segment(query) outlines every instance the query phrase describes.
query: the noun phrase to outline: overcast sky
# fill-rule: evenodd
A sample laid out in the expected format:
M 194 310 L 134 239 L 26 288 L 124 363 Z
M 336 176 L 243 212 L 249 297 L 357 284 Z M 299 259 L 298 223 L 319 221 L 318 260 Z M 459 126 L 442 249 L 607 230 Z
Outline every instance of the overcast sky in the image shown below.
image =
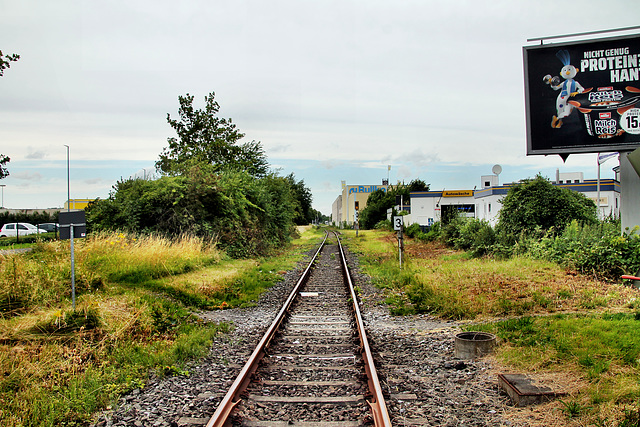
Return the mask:
M 61 207 L 67 198 L 66 143 L 70 148 L 71 198 L 107 197 L 112 185 L 144 168 L 152 168 L 172 131 L 166 121 L 167 112 L 176 115 L 179 95 L 193 94 L 198 108 L 203 106 L 206 93 L 215 92 L 222 117 L 232 118 L 246 138 L 262 142 L 272 166 L 305 181 L 313 194 L 315 208 L 328 215 L 344 179 L 349 184 L 378 184 L 389 174 L 392 183 L 420 178 L 434 189 L 470 189 L 480 184 L 480 175 L 489 175 L 494 164 L 502 165 L 501 183 L 537 175 L 554 176 L 557 167 L 562 172 L 583 171 L 586 178 L 596 178 L 595 154 L 573 155 L 564 164 L 559 156 L 526 156 L 524 92 L 522 48 L 529 38 L 594 31 L 638 25 L 640 2 L 633 0 L 583 0 L 576 2 L 499 0 L 441 1 L 315 0 L 183 0 L 179 1 L 123 0 L 92 1 L 72 0 L 0 0 L 0 51 L 22 55 L 0 79 L 0 153 L 10 156 L 9 177 L 3 180 L 5 208 Z M 613 177 L 614 160 L 604 164 L 602 177 Z

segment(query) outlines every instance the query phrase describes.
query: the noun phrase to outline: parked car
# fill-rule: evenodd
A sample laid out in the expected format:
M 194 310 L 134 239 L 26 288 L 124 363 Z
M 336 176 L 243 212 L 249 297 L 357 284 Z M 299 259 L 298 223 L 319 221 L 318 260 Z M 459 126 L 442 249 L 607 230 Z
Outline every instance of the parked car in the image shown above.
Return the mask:
M 40 223 L 42 224 L 37 224 L 36 227 L 37 228 L 41 230 L 45 230 L 47 232 L 55 232 L 59 230 L 59 224 L 57 223 Z
M 0 237 L 16 237 L 16 235 L 23 236 L 32 234 L 43 233 L 47 232 L 44 230 L 39 230 L 33 225 L 29 223 L 8 223 L 3 225 L 0 231 Z

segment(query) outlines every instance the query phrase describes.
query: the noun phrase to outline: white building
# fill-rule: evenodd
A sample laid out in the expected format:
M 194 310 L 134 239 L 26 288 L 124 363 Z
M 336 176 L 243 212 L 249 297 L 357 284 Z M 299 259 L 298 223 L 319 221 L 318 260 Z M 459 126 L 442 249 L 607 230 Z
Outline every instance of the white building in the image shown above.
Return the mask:
M 470 190 L 451 190 L 420 192 L 411 193 L 410 217 L 405 219 L 405 224 L 417 223 L 422 226 L 429 226 L 435 222 L 461 214 L 466 216 L 485 220 L 495 226 L 498 220 L 499 212 L 502 206 L 501 200 L 505 197 L 512 183 L 502 185 L 498 185 L 498 176 L 494 175 L 481 176 L 481 188 Z M 615 179 L 601 179 L 599 191 L 600 196 L 599 213 L 601 218 L 609 216 L 620 217 L 620 182 Z M 592 200 L 597 204 L 598 192 L 598 185 L 597 180 L 584 180 L 582 171 L 575 173 L 558 173 L 553 185 L 579 192 Z

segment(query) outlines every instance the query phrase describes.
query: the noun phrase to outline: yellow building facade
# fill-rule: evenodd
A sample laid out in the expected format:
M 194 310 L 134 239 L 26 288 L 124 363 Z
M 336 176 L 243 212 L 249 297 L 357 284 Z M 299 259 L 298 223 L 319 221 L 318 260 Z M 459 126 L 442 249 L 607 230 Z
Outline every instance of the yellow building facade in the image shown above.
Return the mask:
M 344 223 L 349 224 L 354 224 L 356 208 L 360 211 L 366 207 L 367 200 L 370 194 L 377 190 L 387 191 L 388 185 L 347 185 L 343 182 L 341 194 L 337 197 L 332 206 L 332 222 L 337 225 Z

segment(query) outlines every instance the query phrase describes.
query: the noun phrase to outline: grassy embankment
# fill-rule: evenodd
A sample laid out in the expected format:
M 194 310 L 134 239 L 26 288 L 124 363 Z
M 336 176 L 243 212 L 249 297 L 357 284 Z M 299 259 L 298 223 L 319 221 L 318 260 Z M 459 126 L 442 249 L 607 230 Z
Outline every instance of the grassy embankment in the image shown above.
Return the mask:
M 348 230 L 345 241 L 352 251 L 361 254 L 361 265 L 383 291 L 392 312 L 399 314 L 430 313 L 444 319 L 463 320 L 464 329 L 489 331 L 499 335 L 500 344 L 493 358 L 494 365 L 502 372 L 526 373 L 570 393 L 563 399 L 530 408 L 508 410 L 508 417 L 539 426 L 639 426 L 638 407 L 640 396 L 640 307 L 637 290 L 614 283 L 603 282 L 568 271 L 552 263 L 521 257 L 505 260 L 473 259 L 463 252 L 450 250 L 437 244 L 426 244 L 407 239 L 403 270 L 399 269 L 397 243 L 394 234 L 383 231 L 360 231 L 358 239 Z
M 173 241 L 152 237 L 139 238 L 121 234 L 107 234 L 75 240 L 77 311 L 71 311 L 70 259 L 68 242 L 40 242 L 29 253 L 0 256 L 0 426 L 36 426 L 85 425 L 94 413 L 109 406 L 124 392 L 143 386 L 150 373 L 157 375 L 188 375 L 185 366 L 188 361 L 205 355 L 214 337 L 229 330 L 229 325 L 204 324 L 193 312 L 249 305 L 264 290 L 278 281 L 282 272 L 292 267 L 306 249 L 317 242 L 317 233 L 309 229 L 278 257 L 256 260 L 230 260 L 212 244 L 193 238 L 184 238 Z

